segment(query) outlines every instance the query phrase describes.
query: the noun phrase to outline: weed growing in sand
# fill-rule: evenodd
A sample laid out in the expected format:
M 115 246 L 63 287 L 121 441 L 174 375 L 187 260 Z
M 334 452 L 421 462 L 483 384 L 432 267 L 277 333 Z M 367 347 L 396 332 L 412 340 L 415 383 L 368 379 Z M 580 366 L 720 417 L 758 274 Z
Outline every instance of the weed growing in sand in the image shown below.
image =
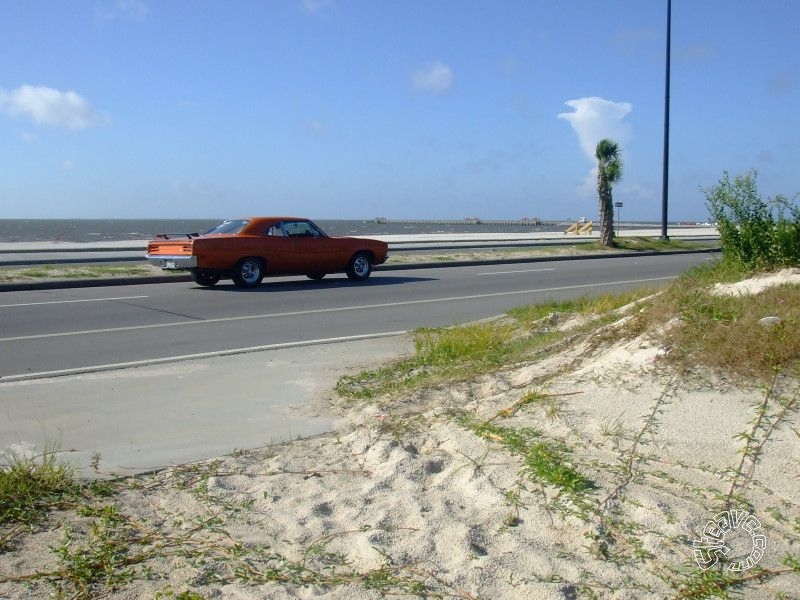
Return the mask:
M 523 488 L 522 484 L 519 481 L 514 488 L 507 490 L 503 493 L 506 503 L 509 507 L 510 511 L 503 520 L 503 528 L 517 527 L 521 522 L 520 517 L 520 510 L 525 506 L 520 494 Z
M 594 488 L 592 482 L 571 465 L 569 461 L 570 449 L 564 444 L 554 440 L 545 440 L 540 432 L 531 428 L 512 428 L 499 426 L 488 422 L 475 422 L 466 414 L 456 415 L 456 421 L 482 438 L 499 443 L 512 453 L 522 457 L 525 471 L 532 480 L 551 485 L 575 497 L 590 491 Z
M 29 457 L 12 453 L 6 453 L 5 466 L 0 466 L 0 527 L 17 524 L 29 525 L 38 521 L 50 510 L 75 500 L 80 493 L 81 487 L 75 480 L 75 468 L 58 460 L 58 451 L 52 447 L 46 449 L 41 455 Z M 0 537 L 0 549 L 2 549 L 4 537 Z
M 676 600 L 704 600 L 710 598 L 719 598 L 725 600 L 740 596 L 739 592 L 746 590 L 748 585 L 752 583 L 761 583 L 782 575 L 793 572 L 800 573 L 800 562 L 796 557 L 789 555 L 782 561 L 786 568 L 766 569 L 756 567 L 743 573 L 734 573 L 726 571 L 711 569 L 705 571 L 699 570 L 692 571 L 684 583 L 677 590 Z M 774 597 L 779 598 L 786 597 L 779 594 Z
M 61 567 L 61 579 L 53 582 L 59 593 L 66 591 L 64 584 L 80 598 L 91 598 L 97 583 L 114 589 L 136 578 L 137 570 L 134 565 L 141 562 L 134 551 L 135 545 L 136 531 L 126 527 L 127 523 L 114 505 L 97 508 L 83 507 L 79 512 L 82 516 L 97 517 L 90 525 L 88 540 L 82 544 L 70 527 L 65 531 L 61 544 L 53 549 L 59 560 Z
M 499 418 L 508 418 L 514 415 L 522 408 L 528 406 L 533 406 L 539 408 L 546 419 L 550 421 L 559 421 L 563 419 L 566 403 L 562 396 L 573 395 L 568 393 L 560 394 L 553 394 L 545 393 L 534 390 L 529 390 L 524 393 L 520 399 L 511 406 L 500 410 L 489 421 L 493 421 Z
M 740 462 L 730 476 L 730 486 L 723 499 L 722 510 L 729 510 L 736 500 L 739 504 L 748 505 L 743 495 L 754 478 L 756 468 L 765 446 L 773 434 L 781 428 L 800 408 L 800 384 L 795 379 L 794 390 L 781 391 L 781 377 L 776 374 L 771 385 L 764 388 L 762 399 L 753 404 L 754 414 L 750 422 L 751 428 L 736 435 L 735 438 L 743 441 L 744 445 L 740 451 L 741 457 Z
M 154 597 L 156 600 L 160 600 L 164 598 L 173 598 L 176 600 L 206 600 L 206 597 L 193 591 L 187 590 L 177 593 L 174 590 L 171 586 L 167 586 L 164 590 L 157 591 Z

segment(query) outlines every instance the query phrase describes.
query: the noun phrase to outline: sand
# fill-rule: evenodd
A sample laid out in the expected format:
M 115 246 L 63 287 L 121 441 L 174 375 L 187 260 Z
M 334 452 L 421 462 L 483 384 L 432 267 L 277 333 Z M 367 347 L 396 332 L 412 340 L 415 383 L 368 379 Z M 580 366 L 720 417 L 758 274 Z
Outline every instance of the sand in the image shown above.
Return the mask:
M 781 415 L 782 407 L 799 393 L 797 380 L 781 380 L 771 393 L 698 370 L 690 377 L 676 377 L 661 362 L 664 351 L 656 341 L 643 337 L 600 347 L 578 344 L 550 356 L 465 382 L 366 402 L 343 400 L 332 391 L 321 395 L 313 410 L 335 420 L 334 432 L 124 480 L 115 503 L 121 517 L 98 519 L 62 511 L 41 528 L 17 538 L 15 551 L 0 554 L 0 598 L 41 598 L 57 590 L 75 591 L 71 584 L 54 576 L 23 582 L 1 580 L 64 568 L 53 548 L 61 547 L 76 555 L 96 553 L 116 539 L 152 558 L 138 562 L 106 597 L 118 599 L 163 597 L 248 599 L 412 597 L 425 591 L 429 597 L 556 599 L 591 597 L 621 599 L 674 597 L 699 572 L 693 545 L 715 515 L 747 513 L 757 517 L 766 550 L 744 577 L 765 569 L 765 580 L 750 578 L 742 591 L 747 598 L 799 597 L 800 576 L 782 564 L 787 554 L 800 554 L 800 440 L 794 411 Z M 520 454 L 510 451 L 496 434 L 480 436 L 467 423 L 489 421 L 499 429 L 534 432 L 532 439 L 565 448 L 563 459 L 593 483 L 591 491 L 574 496 L 531 475 Z M 725 538 L 730 550 L 743 559 L 754 555 L 755 539 L 738 526 Z M 519 400 L 531 389 L 544 395 L 544 401 L 520 405 Z M 751 444 L 736 436 L 742 432 L 753 434 Z

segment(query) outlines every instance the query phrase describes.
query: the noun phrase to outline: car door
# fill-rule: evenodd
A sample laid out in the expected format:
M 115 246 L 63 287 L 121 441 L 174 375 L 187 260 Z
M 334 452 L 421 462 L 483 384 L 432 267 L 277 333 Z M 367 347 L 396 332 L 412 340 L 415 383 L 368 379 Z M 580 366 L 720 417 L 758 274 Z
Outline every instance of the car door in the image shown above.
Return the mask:
M 293 264 L 293 257 L 294 251 L 291 239 L 287 236 L 282 222 L 277 222 L 270 226 L 263 232 L 263 236 L 259 242 L 262 247 L 262 251 L 258 254 L 265 257 L 267 264 L 267 272 L 270 274 L 287 274 L 294 273 Z
M 283 222 L 284 229 L 291 243 L 292 253 L 292 264 L 293 272 L 300 274 L 322 274 L 331 272 L 333 263 L 331 254 L 330 239 L 310 222 L 305 220 Z

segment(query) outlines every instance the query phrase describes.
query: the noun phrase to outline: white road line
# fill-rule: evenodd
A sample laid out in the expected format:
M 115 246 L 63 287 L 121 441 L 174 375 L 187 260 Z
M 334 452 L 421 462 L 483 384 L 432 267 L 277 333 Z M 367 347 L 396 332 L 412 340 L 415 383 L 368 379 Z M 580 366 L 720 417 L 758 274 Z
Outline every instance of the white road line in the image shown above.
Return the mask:
M 65 300 L 54 301 L 36 302 L 0 305 L 0 308 L 25 307 L 31 306 L 48 305 L 57 304 L 78 303 L 99 302 L 138 299 L 148 298 L 150 296 L 140 295 L 141 296 L 118 297 L 87 299 Z
M 0 342 L 10 342 L 84 335 L 112 333 L 174 327 L 194 326 L 252 320 L 341 312 L 416 305 L 479 299 L 486 298 L 508 296 L 586 288 L 603 287 L 668 280 L 676 278 L 675 276 L 604 282 L 523 290 L 450 297 L 341 307 L 285 312 L 211 319 L 175 322 L 101 329 L 64 332 L 0 338 Z
M 554 268 L 543 268 L 539 269 L 516 270 L 500 271 L 490 272 L 476 273 L 480 276 L 491 275 L 501 275 L 505 274 L 526 273 L 541 272 L 550 271 L 554 271 Z
M 402 335 L 408 331 L 394 331 L 371 334 L 366 334 L 279 343 L 192 354 L 118 363 L 112 363 L 68 369 L 0 376 L 0 384 L 37 379 L 59 377 L 72 375 L 155 365 L 183 361 L 234 355 L 279 349 L 334 343 L 372 339 Z

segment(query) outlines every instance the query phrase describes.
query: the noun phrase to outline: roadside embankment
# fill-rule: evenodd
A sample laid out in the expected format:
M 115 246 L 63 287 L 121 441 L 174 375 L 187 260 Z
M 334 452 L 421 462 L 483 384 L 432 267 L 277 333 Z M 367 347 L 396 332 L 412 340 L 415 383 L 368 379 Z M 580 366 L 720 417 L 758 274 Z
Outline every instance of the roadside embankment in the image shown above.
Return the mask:
M 49 592 L 78 598 L 183 597 L 375 599 L 387 596 L 474 598 L 701 598 L 739 593 L 756 600 L 792 596 L 800 587 L 800 464 L 787 458 L 800 454 L 800 440 L 793 423 L 800 411 L 800 271 L 783 271 L 737 286 L 709 268 L 686 276 L 662 293 L 607 296 L 523 308 L 495 321 L 417 333 L 413 353 L 341 379 L 337 389 L 321 395 L 317 408 L 337 421 L 333 432 L 123 479 L 92 490 L 63 493 L 52 502 L 58 509 L 33 526 L 0 527 L 0 595 L 30 600 Z

